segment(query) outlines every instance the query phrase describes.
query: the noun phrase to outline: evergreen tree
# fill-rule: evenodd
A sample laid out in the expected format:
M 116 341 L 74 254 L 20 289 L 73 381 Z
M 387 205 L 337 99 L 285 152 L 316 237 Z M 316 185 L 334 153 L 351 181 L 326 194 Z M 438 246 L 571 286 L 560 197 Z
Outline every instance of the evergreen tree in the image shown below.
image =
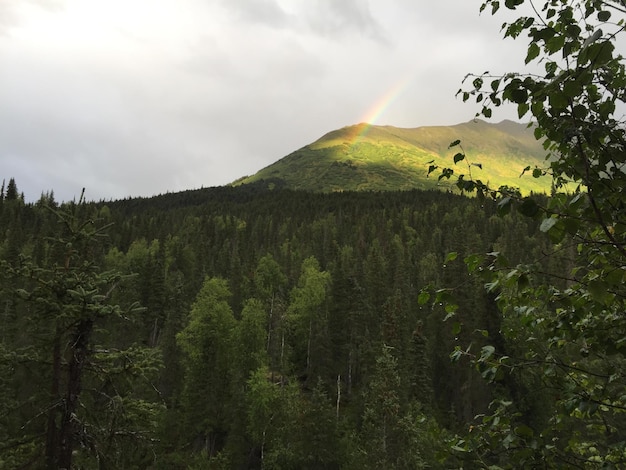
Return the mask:
M 422 468 L 426 465 L 420 454 L 418 422 L 408 412 L 407 404 L 401 401 L 401 382 L 397 367 L 397 362 L 390 347 L 383 346 L 381 353 L 377 359 L 375 368 L 365 395 L 363 414 L 363 426 L 361 430 L 362 456 L 362 461 L 358 463 L 361 468 L 370 468 L 409 469 Z
M 59 231 L 52 240 L 52 254 L 46 265 L 37 266 L 22 254 L 16 262 L 2 262 L 2 269 L 16 298 L 16 307 L 22 316 L 14 318 L 25 328 L 15 331 L 15 336 L 3 338 L 0 367 L 9 367 L 15 371 L 10 386 L 19 398 L 11 401 L 1 419 L 9 433 L 1 453 L 19 467 L 37 462 L 39 467 L 53 469 L 93 464 L 97 461 L 128 464 L 134 457 L 122 454 L 123 440 L 132 440 L 134 448 L 143 449 L 151 446 L 149 436 L 153 430 L 148 422 L 158 411 L 158 406 L 126 395 L 127 391 L 115 384 L 122 371 L 117 370 L 114 379 L 108 374 L 116 361 L 113 356 L 133 361 L 143 353 L 140 349 L 112 353 L 96 346 L 100 328 L 111 318 L 128 318 L 138 308 L 133 303 L 125 308 L 111 301 L 111 293 L 123 283 L 124 279 L 118 272 L 103 272 L 96 263 L 97 255 L 106 227 L 100 227 L 84 213 L 88 209 L 81 198 L 78 204 L 72 204 L 55 212 L 59 223 Z M 144 356 L 144 360 L 133 365 L 128 372 L 146 377 L 159 366 L 158 356 Z M 111 405 L 122 402 L 126 405 L 104 430 L 101 423 L 107 422 Z
M 235 341 L 236 321 L 228 302 L 231 294 L 226 281 L 220 278 L 207 278 L 198 294 L 190 312 L 188 324 L 177 336 L 177 341 L 183 353 L 183 364 L 185 372 L 182 400 L 182 411 L 184 418 L 186 445 L 192 445 L 193 450 L 206 452 L 209 458 L 215 457 L 222 449 L 229 431 L 232 417 L 231 412 L 231 402 L 233 367 L 235 363 Z
M 10 178 L 10 179 L 6 189 L 6 194 L 3 198 L 7 201 L 15 201 L 19 199 L 19 194 L 16 183 L 14 177 Z

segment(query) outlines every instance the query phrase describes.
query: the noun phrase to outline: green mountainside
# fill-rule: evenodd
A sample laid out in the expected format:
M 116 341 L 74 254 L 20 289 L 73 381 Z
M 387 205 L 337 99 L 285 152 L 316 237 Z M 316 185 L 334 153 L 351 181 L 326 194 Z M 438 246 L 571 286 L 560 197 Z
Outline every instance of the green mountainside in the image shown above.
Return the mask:
M 393 190 L 428 189 L 440 186 L 449 187 L 448 181 L 439 182 L 436 173 L 427 178 L 428 163 L 432 161 L 441 166 L 451 166 L 458 173 L 468 174 L 468 163 L 481 164 L 471 166 L 471 176 L 497 187 L 504 185 L 517 187 L 524 193 L 549 191 L 549 178 L 534 179 L 529 173 L 520 179 L 523 168 L 543 165 L 546 153 L 541 144 L 534 138 L 533 130 L 526 125 L 506 120 L 494 125 L 478 119 L 469 122 L 451 126 L 438 126 L 411 128 L 399 128 L 391 126 L 376 126 L 363 123 L 331 131 L 316 141 L 297 150 L 251 176 L 242 178 L 232 184 L 236 185 L 265 182 L 271 187 L 275 186 L 315 192 L 327 192 L 351 190 Z M 449 143 L 459 139 L 468 159 L 454 166 L 453 155 L 461 150 L 457 147 L 449 149 Z

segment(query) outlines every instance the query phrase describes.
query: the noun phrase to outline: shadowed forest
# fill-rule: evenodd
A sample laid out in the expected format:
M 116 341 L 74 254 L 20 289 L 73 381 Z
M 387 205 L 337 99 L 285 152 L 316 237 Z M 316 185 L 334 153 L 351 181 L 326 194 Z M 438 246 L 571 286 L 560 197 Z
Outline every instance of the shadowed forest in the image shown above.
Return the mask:
M 529 421 L 547 419 L 546 391 L 509 374 L 493 390 L 464 359 L 450 360 L 456 345 L 479 351 L 487 342 L 511 349 L 499 333 L 501 318 L 492 295 L 487 294 L 479 277 L 468 275 L 462 258 L 474 252 L 502 252 L 513 262 L 541 262 L 547 272 L 561 272 L 567 256 L 550 257 L 547 237 L 537 231 L 536 222 L 513 211 L 503 217 L 495 203 L 434 191 L 316 194 L 286 191 L 258 191 L 253 187 L 205 189 L 150 198 L 96 203 L 55 203 L 53 194 L 44 194 L 36 204 L 24 204 L 13 179 L 3 194 L 0 217 L 2 266 L 0 362 L 0 461 L 2 468 L 39 468 L 62 457 L 52 449 L 59 439 L 71 439 L 75 468 L 449 468 L 460 464 L 448 448 L 455 433 L 467 431 L 475 416 L 485 412 L 492 400 L 523 396 L 523 412 Z M 453 315 L 441 295 L 453 297 L 459 308 Z M 70 417 L 63 413 L 74 399 Z

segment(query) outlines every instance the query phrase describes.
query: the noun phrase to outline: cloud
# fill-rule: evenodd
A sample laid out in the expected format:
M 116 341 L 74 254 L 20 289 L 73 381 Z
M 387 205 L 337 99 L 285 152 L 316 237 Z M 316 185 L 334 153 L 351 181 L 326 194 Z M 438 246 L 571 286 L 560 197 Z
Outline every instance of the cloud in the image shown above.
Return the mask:
M 272 28 L 281 28 L 289 25 L 289 16 L 275 0 L 240 0 L 236 1 L 228 0 L 221 0 L 222 6 L 231 12 L 237 21 L 242 21 L 246 23 L 266 26 Z
M 452 124 L 470 119 L 476 110 L 453 98 L 465 73 L 497 66 L 506 71 L 520 57 L 499 40 L 497 21 L 479 19 L 476 6 L 464 0 L 423 3 L 410 0 L 176 0 L 58 0 L 51 9 L 42 7 L 43 0 L 23 2 L 0 0 L 0 63 L 0 179 L 14 177 L 28 200 L 36 199 L 42 191 L 53 189 L 58 199 L 73 199 L 86 186 L 88 198 L 103 199 L 154 194 L 224 184 L 253 173 L 336 128 L 359 122 L 380 104 L 379 123 L 409 127 L 434 124 Z
M 0 37 L 9 33 L 14 28 L 19 27 L 27 14 L 32 13 L 33 9 L 42 9 L 50 12 L 59 11 L 64 8 L 64 0 L 3 0 L 0 4 Z
M 387 42 L 387 38 L 383 28 L 372 15 L 368 1 L 346 0 L 339 2 L 331 0 L 317 0 L 309 2 L 305 12 L 307 24 L 313 32 L 336 39 L 348 37 L 357 34 L 374 41 Z

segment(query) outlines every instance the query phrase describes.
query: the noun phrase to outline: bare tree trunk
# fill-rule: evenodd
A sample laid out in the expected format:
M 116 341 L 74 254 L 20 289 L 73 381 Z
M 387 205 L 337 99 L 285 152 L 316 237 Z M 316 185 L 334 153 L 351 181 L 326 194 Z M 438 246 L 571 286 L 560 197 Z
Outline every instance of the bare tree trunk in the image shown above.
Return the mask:
M 160 334 L 158 322 L 158 318 L 155 318 L 153 330 L 150 337 L 150 347 L 154 348 L 155 346 L 156 348 L 157 344 Z
M 273 328 L 273 322 L 274 300 L 274 296 L 273 293 L 270 302 L 270 306 L 268 326 L 267 341 L 267 351 L 268 357 L 271 357 L 270 348 L 271 350 L 271 340 Z
M 284 385 L 284 375 L 285 377 L 284 366 L 283 362 L 284 360 L 285 336 L 284 330 L 282 333 L 281 344 L 280 365 L 280 373 L 281 389 Z
M 311 347 L 312 327 L 312 320 L 310 320 L 309 325 L 309 330 L 307 344 L 307 354 L 306 365 L 307 377 L 310 373 L 310 365 Z
M 351 394 L 352 388 L 352 376 L 353 358 L 353 354 L 352 345 L 350 345 L 349 355 L 348 366 L 347 388 L 347 393 L 350 397 Z
M 338 422 L 339 418 L 340 403 L 341 395 L 341 375 L 337 375 L 337 390 L 336 411 L 336 419 Z

